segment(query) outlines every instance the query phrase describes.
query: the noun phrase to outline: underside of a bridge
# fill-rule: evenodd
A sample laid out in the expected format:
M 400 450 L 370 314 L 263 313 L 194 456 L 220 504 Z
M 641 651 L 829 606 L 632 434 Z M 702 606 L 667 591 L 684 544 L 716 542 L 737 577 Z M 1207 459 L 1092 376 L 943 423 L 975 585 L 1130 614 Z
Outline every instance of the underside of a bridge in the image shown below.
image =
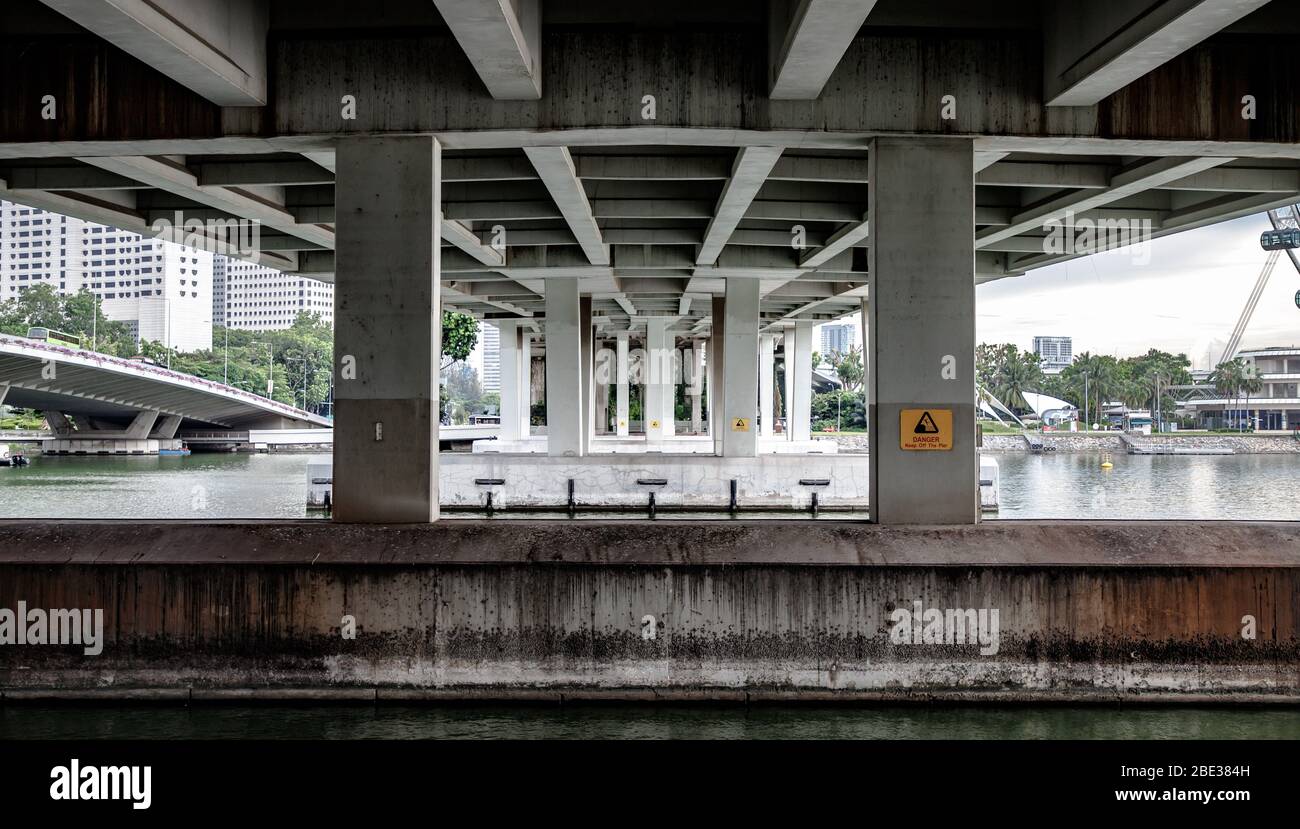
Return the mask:
M 0 197 L 140 232 L 214 235 L 221 219 L 259 222 L 256 249 L 214 239 L 229 254 L 336 283 L 336 518 L 346 521 L 424 521 L 437 517 L 438 309 L 453 308 L 546 341 L 550 453 L 580 457 L 592 432 L 591 341 L 625 334 L 708 341 L 717 454 L 751 458 L 758 450 L 761 336 L 860 313 L 867 333 L 873 518 L 886 523 L 968 523 L 979 519 L 973 378 L 975 286 L 1099 249 L 1073 242 L 1098 222 L 1157 237 L 1295 202 L 1300 195 L 1300 3 L 1283 0 L 1175 0 L 1111 3 L 821 0 L 600 3 L 575 0 L 377 0 L 365 3 L 313 0 L 12 0 L 0 9 Z M 953 413 L 951 450 L 911 451 L 903 446 L 904 413 L 921 408 Z

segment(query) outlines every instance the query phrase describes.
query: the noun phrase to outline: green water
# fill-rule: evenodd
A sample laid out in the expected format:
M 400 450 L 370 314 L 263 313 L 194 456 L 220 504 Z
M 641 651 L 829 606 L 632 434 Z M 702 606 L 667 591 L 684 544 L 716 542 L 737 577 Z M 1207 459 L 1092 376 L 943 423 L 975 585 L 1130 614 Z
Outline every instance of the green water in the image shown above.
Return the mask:
M 427 707 L 355 705 L 287 706 L 156 706 L 90 707 L 0 705 L 0 739 L 1094 739 L 1117 740 L 1162 739 L 1300 739 L 1300 709 L 1288 708 L 915 707 L 809 706 L 644 706 L 616 705 Z
M 1203 456 L 1132 456 L 1114 453 L 1114 469 L 1100 470 L 1100 453 L 994 454 L 1001 468 L 1001 510 L 988 518 L 1084 518 L 1300 520 L 1300 454 Z M 0 518 L 123 518 L 192 519 L 324 517 L 320 512 L 306 512 L 306 466 L 312 456 L 301 454 L 195 454 L 188 457 L 38 457 L 26 468 L 0 468 Z M 658 516 L 664 520 L 726 520 L 723 513 L 675 513 L 664 510 Z M 743 518 L 784 518 L 807 516 L 808 512 L 745 512 Z M 866 514 L 822 511 L 824 520 L 861 520 Z M 580 511 L 578 518 L 643 517 L 643 511 L 622 516 Z M 525 515 L 534 518 L 568 518 L 564 512 Z M 481 517 L 481 513 L 448 513 L 446 517 Z

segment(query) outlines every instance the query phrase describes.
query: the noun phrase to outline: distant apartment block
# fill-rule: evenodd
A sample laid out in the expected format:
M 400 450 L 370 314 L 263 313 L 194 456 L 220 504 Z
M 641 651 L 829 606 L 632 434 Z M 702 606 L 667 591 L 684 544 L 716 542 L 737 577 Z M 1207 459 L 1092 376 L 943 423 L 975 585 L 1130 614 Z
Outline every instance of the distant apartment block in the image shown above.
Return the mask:
M 480 322 L 479 329 L 479 344 L 482 354 L 482 366 L 480 372 L 480 383 L 483 393 L 500 392 L 501 384 L 500 357 L 500 332 L 497 326 Z
M 211 253 L 0 200 L 0 300 L 12 299 L 36 285 L 47 285 L 60 295 L 77 294 L 83 287 L 100 297 L 106 318 L 126 323 L 138 340 L 157 341 L 184 352 L 211 348 L 213 257 Z
M 1033 341 L 1033 351 L 1040 359 L 1040 365 L 1045 373 L 1057 373 L 1071 364 L 1073 359 L 1072 344 L 1072 338 L 1067 336 L 1034 336 Z
M 828 360 L 832 354 L 847 354 L 854 344 L 856 329 L 853 324 L 826 324 L 821 327 L 821 345 L 820 354 Z
M 300 311 L 319 313 L 324 322 L 333 326 L 333 285 L 240 260 L 219 255 L 215 257 L 212 319 L 214 325 L 224 325 L 233 329 L 253 331 L 281 330 L 291 327 Z

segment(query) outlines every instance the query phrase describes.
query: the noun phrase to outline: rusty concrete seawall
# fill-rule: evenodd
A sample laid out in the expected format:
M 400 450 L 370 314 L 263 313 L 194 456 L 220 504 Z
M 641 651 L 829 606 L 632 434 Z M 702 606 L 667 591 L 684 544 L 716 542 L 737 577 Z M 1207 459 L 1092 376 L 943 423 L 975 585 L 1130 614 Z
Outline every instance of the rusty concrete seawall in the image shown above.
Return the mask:
M 547 522 L 454 520 L 430 526 L 368 527 L 312 522 L 0 522 L 0 693 L 6 701 L 38 698 L 245 699 L 249 698 L 356 699 L 552 698 L 810 700 L 1246 701 L 1300 703 L 1300 522 L 991 522 L 968 528 L 896 528 L 825 521 L 678 522 L 616 521 Z M 104 609 L 104 648 L 92 657 L 80 645 L 14 644 L 2 612 L 29 609 Z

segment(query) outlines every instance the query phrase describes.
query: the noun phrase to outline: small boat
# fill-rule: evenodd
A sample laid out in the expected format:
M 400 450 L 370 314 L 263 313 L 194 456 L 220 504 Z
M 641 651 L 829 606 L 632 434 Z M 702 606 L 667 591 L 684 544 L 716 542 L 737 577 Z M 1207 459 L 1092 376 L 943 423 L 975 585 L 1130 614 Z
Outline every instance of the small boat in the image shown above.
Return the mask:
M 189 448 L 183 447 L 179 449 L 158 449 L 158 455 L 163 456 L 188 456 L 192 454 Z
M 11 453 L 8 444 L 0 444 L 0 466 L 17 467 L 25 466 L 29 465 L 30 461 L 23 453 L 19 452 Z

